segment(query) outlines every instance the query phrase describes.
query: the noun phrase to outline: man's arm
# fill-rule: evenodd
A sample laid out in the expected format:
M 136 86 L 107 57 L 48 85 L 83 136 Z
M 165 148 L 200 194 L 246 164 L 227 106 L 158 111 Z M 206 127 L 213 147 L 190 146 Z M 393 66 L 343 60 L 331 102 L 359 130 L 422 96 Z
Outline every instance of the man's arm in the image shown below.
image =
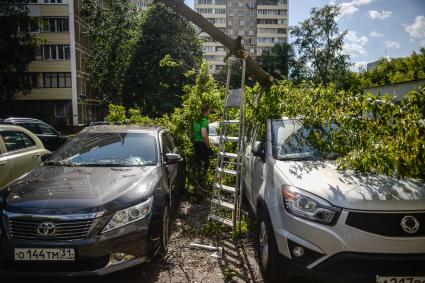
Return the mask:
M 210 147 L 209 140 L 208 132 L 206 128 L 202 127 L 201 128 L 201 132 L 203 139 L 204 143 L 208 146 L 206 147 Z

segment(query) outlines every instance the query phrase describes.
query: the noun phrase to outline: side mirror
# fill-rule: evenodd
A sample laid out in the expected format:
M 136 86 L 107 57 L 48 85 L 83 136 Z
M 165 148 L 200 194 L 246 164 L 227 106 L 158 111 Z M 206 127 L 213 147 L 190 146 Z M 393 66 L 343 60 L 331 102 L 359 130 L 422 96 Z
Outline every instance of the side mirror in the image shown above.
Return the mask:
M 48 152 L 50 153 L 47 153 L 41 156 L 41 160 L 42 162 L 46 162 L 47 159 L 51 157 L 52 153 Z
M 183 159 L 181 155 L 179 154 L 172 153 L 168 153 L 164 155 L 165 160 L 165 164 L 167 165 L 171 164 L 175 164 L 182 161 Z
M 264 158 L 265 154 L 264 147 L 263 143 L 256 141 L 253 145 L 251 150 L 253 155 L 259 157 Z

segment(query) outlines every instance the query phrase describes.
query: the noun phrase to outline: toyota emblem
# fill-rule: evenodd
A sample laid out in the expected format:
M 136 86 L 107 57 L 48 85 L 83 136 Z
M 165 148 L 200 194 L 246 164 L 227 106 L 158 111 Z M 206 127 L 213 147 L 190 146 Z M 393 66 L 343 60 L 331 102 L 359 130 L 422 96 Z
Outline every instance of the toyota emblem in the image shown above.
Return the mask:
M 37 229 L 38 234 L 45 237 L 53 236 L 56 232 L 56 227 L 54 223 L 52 222 L 44 222 L 40 224 L 39 225 Z
M 408 215 L 402 218 L 401 224 L 400 224 L 403 230 L 407 233 L 412 234 L 416 233 L 419 229 L 420 224 L 418 220 L 415 217 Z

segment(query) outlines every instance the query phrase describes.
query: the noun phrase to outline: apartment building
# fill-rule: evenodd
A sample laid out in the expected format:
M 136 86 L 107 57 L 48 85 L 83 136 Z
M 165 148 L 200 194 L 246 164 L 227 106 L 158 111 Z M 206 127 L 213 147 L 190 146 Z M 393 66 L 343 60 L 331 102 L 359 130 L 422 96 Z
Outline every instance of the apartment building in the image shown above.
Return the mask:
M 212 23 L 233 38 L 242 35 L 244 47 L 254 58 L 259 55 L 265 50 L 269 49 L 279 43 L 283 43 L 287 41 L 288 15 L 288 0 L 195 0 L 195 10 L 206 18 Z M 217 73 L 223 68 L 224 64 L 223 60 L 226 54 L 226 49 L 219 43 L 214 40 L 205 33 L 200 33 L 204 40 L 204 58 L 210 62 L 212 73 Z
M 81 16 L 81 11 L 83 0 L 27 0 L 31 17 L 40 18 L 41 25 L 35 25 L 28 28 L 39 38 L 40 45 L 36 52 L 36 56 L 29 67 L 28 81 L 32 89 L 29 93 L 18 93 L 14 101 L 2 103 L 1 111 L 3 117 L 15 116 L 39 118 L 54 125 L 60 129 L 71 131 L 75 128 L 84 124 L 91 120 L 101 119 L 102 113 L 99 100 L 90 85 L 87 63 L 89 54 L 89 42 L 85 32 L 87 27 Z

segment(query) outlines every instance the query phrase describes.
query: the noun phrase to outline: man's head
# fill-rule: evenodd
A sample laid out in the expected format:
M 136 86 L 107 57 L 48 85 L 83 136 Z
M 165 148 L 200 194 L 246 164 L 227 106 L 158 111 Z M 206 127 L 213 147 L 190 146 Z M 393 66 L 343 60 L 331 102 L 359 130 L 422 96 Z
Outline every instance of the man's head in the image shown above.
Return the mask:
M 209 108 L 210 110 L 209 105 L 208 103 L 203 103 L 201 106 L 201 112 L 206 116 L 210 115 L 209 114 Z

